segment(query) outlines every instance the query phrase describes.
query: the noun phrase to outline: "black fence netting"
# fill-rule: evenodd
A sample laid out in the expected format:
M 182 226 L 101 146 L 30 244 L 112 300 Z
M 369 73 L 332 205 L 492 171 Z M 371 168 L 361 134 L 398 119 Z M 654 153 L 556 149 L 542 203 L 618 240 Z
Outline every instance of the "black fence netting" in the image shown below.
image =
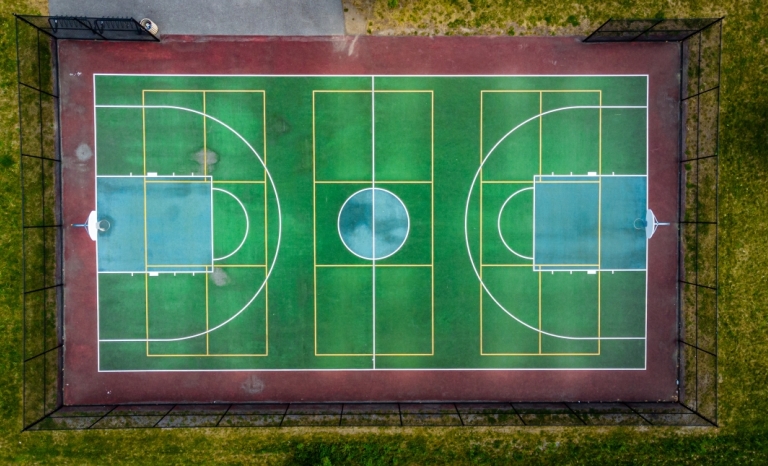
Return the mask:
M 24 291 L 24 347 L 23 428 L 31 430 L 61 429 L 283 426 L 428 426 L 432 425 L 483 426 L 626 425 L 705 426 L 717 425 L 717 244 L 719 87 L 722 19 L 628 20 L 609 20 L 584 41 L 589 42 L 673 41 L 681 44 L 680 154 L 679 271 L 678 402 L 658 403 L 415 403 L 243 404 L 62 406 L 61 385 L 62 361 L 62 286 L 61 163 L 58 135 L 57 39 L 116 40 L 158 40 L 132 19 L 16 16 L 23 217 Z
M 63 342 L 62 321 L 62 261 L 61 164 L 58 124 L 59 101 L 57 47 L 60 39 L 157 41 L 155 37 L 133 19 L 24 16 L 17 16 L 15 20 L 18 79 L 18 99 L 20 134 L 20 163 L 22 202 L 23 252 L 23 390 L 22 422 L 24 429 L 32 426 L 62 406 L 61 383 Z
M 680 404 L 692 410 L 712 424 L 717 425 L 717 382 L 718 258 L 717 254 L 718 234 L 718 159 L 721 43 L 723 18 L 706 19 L 625 20 L 609 20 L 587 38 L 586 42 L 676 41 L 680 44 L 680 101 L 679 166 L 680 180 L 678 226 L 679 230 L 678 373 L 678 396 Z

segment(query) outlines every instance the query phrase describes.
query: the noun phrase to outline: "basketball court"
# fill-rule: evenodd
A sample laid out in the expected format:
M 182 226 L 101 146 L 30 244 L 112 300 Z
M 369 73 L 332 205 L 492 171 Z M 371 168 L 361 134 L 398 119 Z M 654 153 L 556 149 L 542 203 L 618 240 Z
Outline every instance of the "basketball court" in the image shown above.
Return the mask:
M 675 229 L 661 225 L 677 211 L 677 183 L 664 170 L 675 163 L 676 129 L 664 126 L 676 107 L 666 108 L 663 93 L 676 91 L 674 78 L 651 63 L 655 49 L 621 53 L 628 46 L 610 44 L 619 64 L 612 70 L 596 63 L 597 49 L 582 46 L 565 66 L 490 63 L 469 74 L 467 64 L 425 67 L 390 64 L 419 54 L 395 40 L 383 63 L 368 63 L 353 52 L 319 73 L 320 49 L 339 46 L 320 42 L 302 46 L 308 62 L 263 66 L 253 62 L 196 68 L 207 47 L 213 49 L 213 62 L 240 45 L 180 43 L 130 45 L 133 49 L 163 47 L 171 63 L 159 71 L 76 58 L 90 70 L 83 80 L 64 83 L 88 112 L 63 115 L 64 147 L 92 143 L 94 156 L 80 172 L 65 172 L 65 215 L 80 222 L 92 211 L 88 234 L 75 229 L 68 234 L 67 253 L 80 261 L 82 269 L 68 275 L 85 285 L 66 302 L 93 303 L 79 325 L 68 312 L 67 332 L 79 343 L 65 357 L 81 376 L 110 388 L 108 396 L 93 387 L 64 389 L 69 400 L 103 402 L 114 392 L 121 400 L 140 401 L 155 397 L 282 400 L 385 399 L 490 399 L 536 392 L 530 383 L 548 381 L 538 396 L 598 397 L 617 389 L 626 398 L 643 398 L 641 387 L 658 400 L 674 394 L 674 305 Z M 72 58 L 104 53 L 114 58 L 127 49 L 121 44 L 65 44 Z M 466 60 L 472 49 L 454 51 L 446 39 L 431 53 Z M 266 390 L 248 394 L 238 389 L 255 376 Z M 262 53 L 299 45 L 258 43 Z M 520 59 L 513 40 L 501 52 Z M 131 380 L 144 380 L 146 387 L 131 387 Z

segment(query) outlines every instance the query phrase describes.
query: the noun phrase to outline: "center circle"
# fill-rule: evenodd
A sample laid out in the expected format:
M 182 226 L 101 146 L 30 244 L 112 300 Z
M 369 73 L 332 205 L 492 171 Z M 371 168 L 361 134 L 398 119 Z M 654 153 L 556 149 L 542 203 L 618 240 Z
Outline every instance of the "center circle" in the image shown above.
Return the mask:
M 410 222 L 408 212 L 403 202 L 392 192 L 378 188 L 367 188 L 354 193 L 345 201 L 340 210 L 338 220 L 338 229 L 341 240 L 348 250 L 357 256 L 367 260 L 379 260 L 389 257 L 398 251 L 406 241 L 409 232 Z

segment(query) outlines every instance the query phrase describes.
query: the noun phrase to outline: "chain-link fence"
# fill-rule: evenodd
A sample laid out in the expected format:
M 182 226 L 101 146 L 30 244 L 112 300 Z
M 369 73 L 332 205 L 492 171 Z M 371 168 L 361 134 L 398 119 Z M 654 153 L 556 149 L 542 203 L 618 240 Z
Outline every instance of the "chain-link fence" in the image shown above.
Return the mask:
M 16 16 L 24 244 L 24 377 L 23 428 L 32 430 L 59 429 L 248 426 L 409 426 L 454 425 L 458 426 L 651 425 L 717 425 L 717 177 L 719 90 L 722 19 L 610 20 L 584 40 L 588 42 L 679 41 L 681 45 L 680 217 L 679 403 L 412 403 L 236 404 L 61 406 L 62 326 L 61 162 L 58 137 L 57 39 L 126 40 L 158 40 L 131 19 L 62 18 Z
M 62 261 L 61 162 L 58 125 L 59 99 L 57 51 L 57 40 L 62 39 L 116 40 L 158 40 L 132 19 L 112 19 L 30 16 L 15 16 L 18 77 L 18 98 L 20 133 L 20 164 L 22 197 L 23 253 L 23 425 L 26 429 L 61 407 L 62 337 Z
M 609 20 L 587 38 L 585 42 L 680 41 L 680 147 L 679 252 L 678 360 L 679 402 L 713 424 L 717 425 L 717 299 L 718 179 L 719 90 L 721 50 L 722 18 L 707 19 L 628 20 Z

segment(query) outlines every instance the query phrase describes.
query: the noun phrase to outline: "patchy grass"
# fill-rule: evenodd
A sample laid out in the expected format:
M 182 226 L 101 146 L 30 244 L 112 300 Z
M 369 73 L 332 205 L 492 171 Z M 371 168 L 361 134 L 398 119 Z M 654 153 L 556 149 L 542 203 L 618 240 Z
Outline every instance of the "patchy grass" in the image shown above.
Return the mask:
M 377 429 L 190 429 L 20 433 L 21 379 L 21 266 L 20 203 L 14 23 L 10 12 L 41 13 L 48 7 L 44 0 L 4 0 L 0 5 L 0 248 L 4 258 L 0 276 L 0 462 L 75 464 L 100 463 L 244 463 L 269 464 L 489 464 L 686 463 L 760 464 L 768 461 L 768 320 L 764 315 L 768 297 L 768 157 L 764 156 L 768 140 L 768 68 L 764 65 L 768 34 L 768 2 L 757 0 L 695 0 L 683 2 L 611 0 L 565 3 L 552 0 L 378 0 L 344 0 L 348 11 L 362 16 L 362 25 L 373 34 L 446 34 L 585 35 L 609 17 L 695 17 L 728 15 L 724 28 L 720 156 L 719 331 L 720 429 L 625 428 Z

